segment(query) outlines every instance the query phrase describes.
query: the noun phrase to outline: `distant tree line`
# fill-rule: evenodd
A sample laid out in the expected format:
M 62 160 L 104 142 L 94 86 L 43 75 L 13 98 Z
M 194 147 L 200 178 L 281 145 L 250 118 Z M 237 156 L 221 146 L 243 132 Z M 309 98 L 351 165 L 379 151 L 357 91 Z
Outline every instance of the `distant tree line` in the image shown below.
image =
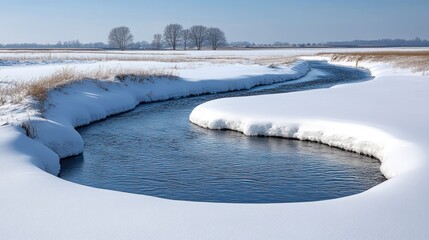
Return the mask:
M 409 40 L 401 39 L 391 39 L 369 40 L 364 40 L 342 41 L 335 42 L 317 43 L 289 43 L 285 42 L 263 43 L 253 43 L 246 41 L 231 42 L 227 45 L 232 48 L 311 48 L 322 47 L 326 48 L 331 47 L 386 47 L 429 47 L 429 41 L 418 38 Z
M 160 49 L 165 45 L 172 50 L 176 50 L 179 46 L 186 50 L 190 47 L 194 47 L 195 49 L 200 50 L 204 47 L 208 46 L 213 50 L 217 50 L 219 47 L 226 46 L 227 42 L 226 40 L 225 33 L 221 29 L 213 27 L 207 27 L 200 25 L 194 25 L 188 29 L 184 29 L 182 25 L 178 24 L 168 24 L 164 29 L 164 34 L 155 34 L 152 42 L 154 49 Z
M 417 38 L 411 40 L 399 39 L 390 39 L 368 40 L 356 40 L 350 41 L 332 42 L 328 42 L 324 45 L 330 46 L 341 47 L 428 47 L 429 45 L 429 41 L 427 40 L 423 40 L 417 37 Z
M 290 46 L 294 45 L 287 42 L 279 42 L 279 41 L 272 43 L 253 43 L 246 41 L 239 41 L 235 42 L 231 42 L 227 45 L 230 47 L 237 48 L 273 48 L 277 47 L 279 48 L 288 47 L 292 47 Z
M 82 43 L 78 40 L 70 40 L 72 41 L 67 41 L 63 42 L 59 41 L 55 44 L 50 44 L 28 43 L 16 43 L 0 45 L 1 48 L 33 48 L 37 49 L 46 48 L 91 48 L 97 49 L 106 48 L 109 46 L 106 43 L 100 42 Z
M 162 49 L 166 47 L 175 51 L 179 47 L 183 47 L 184 51 L 191 47 L 200 50 L 205 47 L 209 47 L 216 51 L 219 47 L 226 46 L 227 43 L 225 34 L 221 29 L 214 27 L 208 27 L 200 25 L 195 25 L 185 30 L 181 24 L 168 24 L 164 29 L 163 34 L 159 33 L 153 35 L 152 45 L 151 43 L 153 49 Z M 116 48 L 122 50 L 130 49 L 134 46 L 133 41 L 134 37 L 128 27 L 124 26 L 112 28 L 108 36 L 109 47 Z
M 201 49 L 205 47 L 209 47 L 216 50 L 218 47 L 237 48 L 304 48 L 327 47 L 429 47 L 429 41 L 423 39 L 417 38 L 409 40 L 399 39 L 363 40 L 344 41 L 321 43 L 291 43 L 278 41 L 271 43 L 255 43 L 247 41 L 226 42 L 225 35 L 219 28 L 208 28 L 203 26 L 197 25 L 187 29 L 180 28 L 182 25 L 169 24 L 164 30 L 164 34 L 154 34 L 152 42 L 142 41 L 129 41 L 126 45 L 125 49 L 137 49 L 141 50 L 158 49 L 176 49 L 181 48 L 185 50 L 190 48 Z M 16 48 L 25 49 L 23 48 L 46 49 L 60 48 L 67 49 L 79 48 L 92 49 L 121 49 L 120 45 L 109 41 L 109 44 L 101 42 L 82 43 L 78 40 L 72 40 L 70 41 L 59 41 L 55 44 L 24 43 L 0 44 L 0 48 Z M 133 40 L 133 38 L 128 38 L 128 40 Z

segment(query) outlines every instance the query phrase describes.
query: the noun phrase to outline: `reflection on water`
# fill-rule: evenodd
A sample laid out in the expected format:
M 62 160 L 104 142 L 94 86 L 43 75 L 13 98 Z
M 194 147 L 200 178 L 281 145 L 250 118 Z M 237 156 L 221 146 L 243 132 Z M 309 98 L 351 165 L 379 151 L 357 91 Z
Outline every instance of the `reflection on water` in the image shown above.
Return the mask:
M 385 180 L 379 171 L 379 162 L 375 159 L 315 143 L 276 138 L 250 137 L 231 131 L 214 131 L 200 128 L 188 122 L 188 116 L 195 106 L 215 98 L 286 92 L 312 88 L 326 87 L 342 83 L 369 79 L 369 73 L 361 70 L 333 66 L 320 62 L 312 62 L 311 65 L 314 70 L 310 76 L 290 83 L 261 87 L 250 90 L 224 94 L 210 95 L 146 104 L 141 105 L 133 111 L 78 129 L 85 141 L 84 153 L 78 156 L 62 160 L 61 178 L 86 185 L 102 188 L 174 199 L 196 201 L 249 203 L 264 203 L 310 201 L 336 198 L 358 193 L 368 189 Z M 324 73 L 314 79 L 314 73 Z

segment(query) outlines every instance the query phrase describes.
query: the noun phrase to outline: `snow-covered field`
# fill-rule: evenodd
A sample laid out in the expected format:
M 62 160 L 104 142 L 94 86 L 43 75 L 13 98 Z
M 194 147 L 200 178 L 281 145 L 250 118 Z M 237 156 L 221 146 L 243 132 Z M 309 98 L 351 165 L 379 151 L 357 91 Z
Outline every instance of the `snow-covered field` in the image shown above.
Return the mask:
M 370 50 L 379 51 L 386 51 L 382 48 L 378 49 L 372 49 L 364 48 L 358 49 L 338 48 L 332 49 L 316 48 L 312 49 L 304 48 L 302 49 L 291 49 L 269 50 L 252 50 L 224 51 L 220 50 L 216 51 L 183 51 L 179 50 L 175 51 L 128 51 L 124 52 L 120 51 L 86 51 L 64 50 L 48 50 L 44 51 L 36 50 L 0 50 L 0 62 L 5 61 L 47 61 L 58 62 L 68 60 L 88 60 L 105 61 L 114 60 L 131 61 L 135 60 L 144 61 L 150 61 L 155 59 L 158 61 L 182 62 L 187 61 L 208 60 L 217 58 L 221 58 L 225 60 L 229 57 L 234 59 L 242 57 L 247 59 L 271 56 L 291 56 L 312 55 L 316 53 L 329 51 L 330 52 L 346 52 L 350 51 L 355 52 L 362 52 Z M 397 48 L 394 50 L 404 50 L 411 51 L 414 49 L 406 48 Z
M 120 51 L 87 51 L 65 50 L 4 50 L 0 49 L 0 69 L 6 66 L 14 65 L 59 64 L 72 64 L 73 62 L 118 61 L 139 61 L 179 63 L 188 62 L 225 62 L 229 63 L 234 62 L 260 62 L 266 59 L 270 60 L 278 58 L 284 59 L 289 57 L 296 56 L 312 55 L 324 52 L 360 52 L 375 51 L 379 52 L 390 51 L 419 51 L 425 48 L 361 48 L 357 49 L 343 48 L 303 48 L 301 49 L 247 50 L 242 50 L 230 51 L 226 50 L 208 51 L 183 51 L 179 50 L 175 51 L 128 51 L 124 52 Z
M 429 234 L 429 191 L 426 186 L 429 157 L 428 103 L 429 76 L 407 70 L 394 69 L 388 64 L 362 62 L 358 65 L 369 68 L 375 77 L 371 82 L 337 86 L 329 89 L 275 95 L 217 100 L 198 106 L 189 117 L 191 121 L 204 127 L 233 129 L 249 135 L 263 135 L 289 137 L 322 142 L 334 146 L 375 156 L 382 161 L 381 171 L 389 180 L 363 193 L 343 198 L 319 202 L 276 204 L 229 204 L 184 202 L 91 188 L 64 181 L 54 176 L 59 171 L 59 158 L 82 152 L 83 140 L 73 128 L 132 108 L 142 101 L 153 101 L 204 93 L 228 91 L 298 78 L 306 74 L 309 69 L 305 61 L 299 61 L 288 67 L 273 68 L 252 62 L 213 62 L 212 58 L 221 59 L 228 55 L 234 58 L 258 60 L 287 58 L 293 55 L 311 55 L 321 50 L 301 51 L 266 51 L 206 52 L 174 53 L 197 55 L 199 60 L 185 61 L 150 61 L 122 60 L 108 61 L 82 57 L 86 62 L 10 66 L 0 67 L 0 80 L 28 81 L 53 72 L 66 66 L 83 70 L 107 66 L 114 67 L 119 65 L 131 68 L 157 68 L 176 69 L 179 79 L 152 79 L 139 82 L 126 80 L 122 82 L 89 81 L 73 85 L 50 93 L 43 112 L 15 104 L 0 106 L 0 239 L 310 239 L 425 239 Z M 29 119 L 36 139 L 28 138 L 19 125 Z M 168 52 L 155 52 L 167 58 L 171 57 Z

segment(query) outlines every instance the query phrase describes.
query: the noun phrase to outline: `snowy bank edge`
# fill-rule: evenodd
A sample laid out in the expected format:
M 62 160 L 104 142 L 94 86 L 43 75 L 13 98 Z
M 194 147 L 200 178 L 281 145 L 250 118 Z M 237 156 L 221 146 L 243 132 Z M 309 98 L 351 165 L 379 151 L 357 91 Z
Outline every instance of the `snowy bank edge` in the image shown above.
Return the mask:
M 293 80 L 303 77 L 311 70 L 306 61 L 300 60 L 290 66 L 282 69 L 276 69 L 277 73 L 273 75 L 268 74 L 260 76 L 244 76 L 238 80 L 232 79 L 225 82 L 213 80 L 207 81 L 188 81 L 184 79 L 175 79 L 159 78 L 141 82 L 130 81 L 126 80 L 122 82 L 104 82 L 85 81 L 68 86 L 63 89 L 52 91 L 49 95 L 47 104 L 55 107 L 47 111 L 43 118 L 35 114 L 29 116 L 31 123 L 37 134 L 34 144 L 23 144 L 30 148 L 34 147 L 42 149 L 43 155 L 30 156 L 32 164 L 45 171 L 54 175 L 58 174 L 60 170 L 59 159 L 83 153 L 84 141 L 74 128 L 86 125 L 106 118 L 110 116 L 132 110 L 142 102 L 152 102 L 205 94 L 233 91 L 248 89 L 258 86 Z M 12 123 L 11 125 L 1 126 L 0 131 L 10 132 L 11 127 L 25 135 L 19 126 L 23 119 Z M 4 139 L 5 147 L 14 139 Z M 3 136 L 12 136 L 16 139 L 16 134 L 5 134 Z M 91 94 L 83 93 L 82 89 L 88 90 Z M 13 153 L 9 158 L 14 159 Z M 64 101 L 64 97 L 68 98 L 68 101 Z
M 375 128 L 362 125 L 330 121 L 311 120 L 274 122 L 256 122 L 247 120 L 233 119 L 217 114 L 215 118 L 210 118 L 214 113 L 200 105 L 195 108 L 188 119 L 193 123 L 204 128 L 216 130 L 230 130 L 240 132 L 248 136 L 256 136 L 277 137 L 321 143 L 332 147 L 336 147 L 344 150 L 366 155 L 377 158 L 381 163 L 380 170 L 385 177 L 389 179 L 403 173 L 408 172 L 417 168 L 417 163 L 421 158 L 419 151 L 414 144 L 396 138 Z M 403 159 L 411 159 L 414 163 L 408 161 L 404 163 Z
M 204 128 L 216 130 L 230 130 L 239 132 L 249 136 L 256 136 L 277 137 L 316 142 L 349 151 L 377 158 L 381 163 L 380 170 L 383 175 L 388 179 L 392 178 L 401 174 L 417 169 L 423 161 L 423 157 L 421 151 L 415 144 L 399 139 L 388 133 L 369 126 L 332 120 L 328 121 L 322 121 L 319 119 L 293 119 L 254 121 L 247 119 L 241 119 L 222 112 L 208 108 L 206 102 L 194 108 L 189 117 L 190 122 Z M 357 67 L 356 62 L 346 61 L 332 61 L 329 57 L 319 56 L 306 56 L 300 58 L 303 60 L 311 60 L 326 61 L 332 64 L 350 67 Z M 370 71 L 377 78 L 379 74 L 373 64 L 366 62 L 360 62 L 359 67 Z M 377 63 L 388 69 L 394 69 L 391 65 L 382 63 Z

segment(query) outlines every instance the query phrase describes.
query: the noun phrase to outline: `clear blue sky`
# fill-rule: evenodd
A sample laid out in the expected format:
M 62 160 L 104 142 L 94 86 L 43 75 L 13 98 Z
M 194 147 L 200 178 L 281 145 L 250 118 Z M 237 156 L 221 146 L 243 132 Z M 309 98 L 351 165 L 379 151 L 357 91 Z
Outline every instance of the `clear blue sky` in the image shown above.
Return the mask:
M 38 0 L 0 0 L 0 43 L 25 42 L 52 43 L 62 41 L 78 39 L 82 42 L 107 41 L 107 34 L 111 28 L 123 25 L 129 26 L 137 41 L 151 41 L 153 34 L 162 32 L 165 25 L 171 23 L 179 23 L 186 27 L 196 24 L 219 27 L 224 30 L 229 41 L 247 40 L 257 43 L 279 41 L 286 41 L 291 43 L 310 42 L 321 42 L 339 40 L 394 38 L 404 38 L 408 39 L 418 37 L 429 39 L 429 0 L 263 0 L 183 0 L 177 1 L 157 0 Z

